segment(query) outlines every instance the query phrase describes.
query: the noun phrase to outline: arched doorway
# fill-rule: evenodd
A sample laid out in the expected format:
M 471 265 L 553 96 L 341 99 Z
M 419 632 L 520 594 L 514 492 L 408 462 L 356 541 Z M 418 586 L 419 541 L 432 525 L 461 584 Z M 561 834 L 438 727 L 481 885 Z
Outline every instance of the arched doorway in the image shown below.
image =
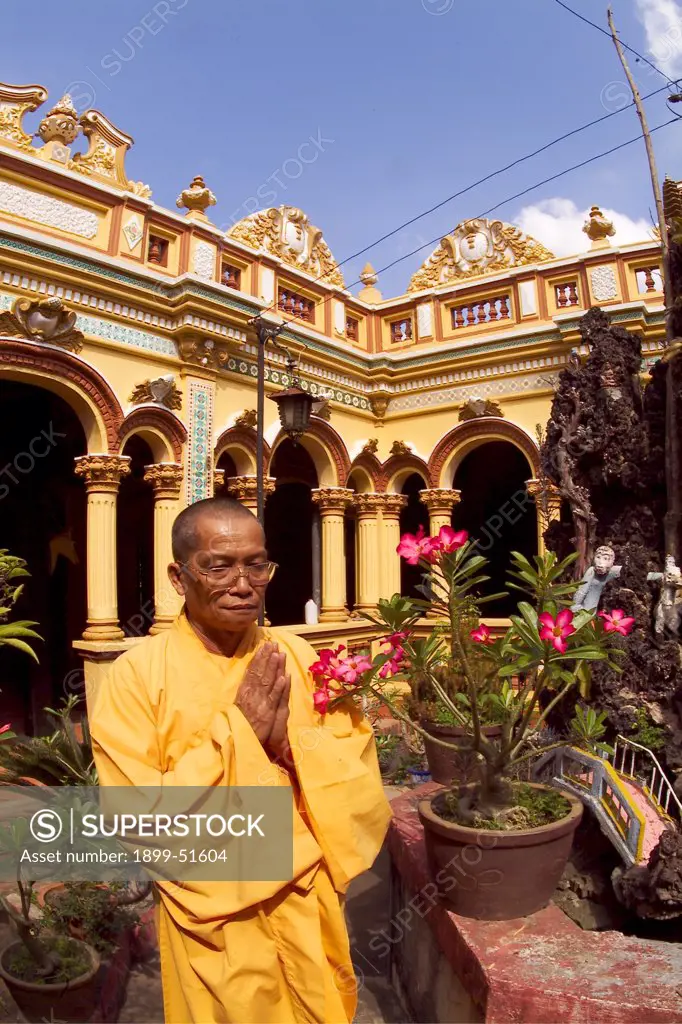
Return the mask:
M 0 434 L 0 547 L 25 560 L 31 574 L 10 618 L 34 620 L 44 641 L 31 643 L 39 657 L 38 665 L 24 653 L 7 646 L 0 647 L 0 702 L 2 706 L 2 722 L 11 721 L 17 731 L 32 733 L 43 726 L 42 708 L 60 704 L 64 697 L 82 687 L 82 663 L 71 645 L 82 633 L 87 616 L 86 575 L 86 497 L 81 480 L 74 474 L 74 459 L 87 453 L 85 433 L 78 417 L 64 399 L 38 386 L 12 380 L 0 379 L 0 404 L 4 429 Z
M 454 521 L 457 528 L 466 530 L 472 538 L 478 541 L 479 551 L 489 562 L 485 572 L 491 578 L 482 587 L 483 594 L 492 594 L 506 590 L 511 551 L 516 550 L 531 559 L 537 552 L 537 520 L 534 502 L 528 497 L 525 482 L 534 475 L 526 457 L 513 443 L 502 440 L 490 440 L 482 443 L 467 453 L 457 465 L 452 486 L 461 492 L 461 501 L 454 509 Z M 507 617 L 516 607 L 518 600 L 511 591 L 507 597 L 483 606 L 484 614 L 491 617 Z
M 313 460 L 302 444 L 294 444 L 288 437 L 278 445 L 272 460 L 269 475 L 276 480 L 275 490 L 268 498 L 265 507 L 265 533 L 269 556 L 279 567 L 268 588 L 266 598 L 266 613 L 273 626 L 304 623 L 306 602 L 317 596 L 314 592 L 320 585 L 313 578 L 313 533 L 316 529 L 319 549 L 319 517 L 311 498 L 311 489 L 318 487 L 318 477 Z
M 427 486 L 422 476 L 417 473 L 412 473 L 405 479 L 400 492 L 407 497 L 407 504 L 400 512 L 400 534 L 408 533 L 416 534 L 421 525 L 428 536 L 429 530 L 429 517 L 428 510 L 420 499 L 419 492 Z M 423 570 L 419 565 L 413 566 L 401 558 L 401 594 L 406 597 L 423 599 L 424 595 L 417 589 L 421 582 Z
M 141 636 L 147 634 L 154 620 L 154 499 L 152 486 L 144 478 L 145 467 L 155 462 L 148 442 L 138 435 L 132 435 L 125 443 L 121 454 L 130 457 L 130 474 L 122 478 L 117 501 L 117 585 L 119 622 L 126 636 Z

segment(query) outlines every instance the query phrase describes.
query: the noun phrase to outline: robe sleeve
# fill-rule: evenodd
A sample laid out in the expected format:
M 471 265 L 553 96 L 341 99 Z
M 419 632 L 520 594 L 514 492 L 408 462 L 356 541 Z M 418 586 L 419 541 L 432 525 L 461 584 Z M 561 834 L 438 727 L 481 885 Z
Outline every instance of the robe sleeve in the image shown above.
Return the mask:
M 287 635 L 288 656 L 295 664 L 300 682 L 292 702 L 288 733 L 296 772 L 313 830 L 322 850 L 336 889 L 343 894 L 352 878 L 371 867 L 381 848 L 391 817 L 391 810 L 383 789 L 372 727 L 353 701 L 322 717 L 313 708 L 313 682 L 308 668 L 317 658 L 315 651 L 301 638 Z

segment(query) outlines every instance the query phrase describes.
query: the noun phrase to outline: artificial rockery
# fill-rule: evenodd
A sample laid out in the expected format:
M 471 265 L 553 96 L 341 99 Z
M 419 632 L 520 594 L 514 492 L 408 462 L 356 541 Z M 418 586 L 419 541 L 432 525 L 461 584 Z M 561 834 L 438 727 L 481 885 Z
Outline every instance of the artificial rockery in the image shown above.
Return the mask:
M 611 546 L 621 573 L 605 584 L 602 601 L 622 609 L 636 622 L 617 673 L 605 662 L 590 665 L 589 702 L 606 711 L 613 732 L 629 736 L 654 749 L 670 776 L 676 777 L 675 790 L 682 796 L 682 661 L 677 618 L 682 591 L 675 566 L 666 566 L 665 519 L 667 510 L 666 459 L 671 453 L 666 444 L 666 378 L 670 364 L 663 359 L 655 363 L 642 386 L 642 350 L 638 336 L 612 324 L 604 311 L 593 307 L 579 321 L 580 336 L 589 353 L 583 361 L 575 351 L 568 366 L 560 375 L 541 452 L 542 480 L 558 488 L 566 510 L 559 521 L 551 523 L 545 533 L 546 546 L 560 556 L 577 549 L 576 576 L 590 567 L 598 547 Z M 658 916 L 654 877 L 647 883 L 639 877 L 637 898 L 627 899 L 627 883 L 622 897 L 640 910 L 648 902 L 647 916 Z M 558 709 L 558 726 L 572 715 L 571 705 Z M 669 568 L 668 582 L 654 578 Z
M 665 564 L 664 521 L 666 510 L 665 461 L 665 362 L 656 362 L 643 389 L 641 382 L 642 358 L 640 338 L 613 324 L 602 310 L 594 307 L 578 323 L 582 341 L 590 351 L 584 363 L 576 356 L 560 375 L 541 452 L 543 478 L 558 488 L 571 513 L 550 525 L 545 534 L 546 545 L 560 556 L 577 549 L 576 576 L 589 567 L 599 546 L 608 544 L 615 552 L 621 575 L 607 582 L 603 600 L 622 609 L 636 620 L 620 674 L 603 664 L 591 666 L 590 702 L 604 708 L 615 731 L 631 736 L 647 721 L 662 744 L 661 753 L 671 772 L 682 771 L 682 663 L 679 640 L 666 625 L 662 633 L 655 631 L 655 614 L 662 587 L 648 576 L 662 571 Z

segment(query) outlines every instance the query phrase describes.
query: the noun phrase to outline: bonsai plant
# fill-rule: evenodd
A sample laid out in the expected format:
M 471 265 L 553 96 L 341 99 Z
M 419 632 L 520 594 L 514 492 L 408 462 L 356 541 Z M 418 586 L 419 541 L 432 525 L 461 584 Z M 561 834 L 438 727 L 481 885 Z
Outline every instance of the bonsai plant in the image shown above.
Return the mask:
M 582 809 L 579 801 L 554 789 L 519 780 L 519 767 L 560 743 L 541 744 L 546 718 L 578 681 L 585 664 L 602 660 L 616 670 L 622 652 L 615 638 L 628 633 L 634 621 L 620 612 L 570 611 L 570 602 L 578 583 L 564 581 L 576 554 L 559 562 L 553 553 L 535 557 L 534 565 L 519 553 L 513 553 L 510 586 L 532 598 L 520 601 L 507 632 L 495 640 L 484 623 L 471 628 L 472 611 L 501 595 L 479 596 L 479 586 L 486 581 L 486 561 L 465 534 L 444 526 L 437 537 L 404 535 L 397 551 L 416 560 L 423 570 L 423 602 L 395 596 L 379 603 L 378 616 L 371 619 L 383 629 L 385 647 L 373 660 L 344 658 L 341 651 L 323 651 L 311 669 L 315 682 L 314 702 L 320 714 L 333 714 L 338 704 L 366 691 L 380 694 L 382 678 L 409 677 L 413 691 L 441 702 L 464 733 L 461 741 L 430 735 L 431 742 L 471 754 L 469 776 L 419 803 L 430 862 L 452 908 L 465 916 L 496 920 L 528 915 L 547 903 L 563 871 Z M 447 619 L 447 628 L 421 642 L 414 638 L 414 626 L 421 615 L 430 609 Z M 427 737 L 429 732 L 394 705 L 394 715 Z M 485 735 L 484 721 L 495 715 L 500 725 L 498 735 Z
M 11 785 L 39 785 L 97 786 L 97 776 L 92 755 L 90 736 L 86 718 L 81 722 L 82 740 L 78 738 L 71 717 L 80 700 L 79 696 L 71 695 L 58 710 L 47 708 L 43 709 L 54 719 L 56 729 L 50 736 L 13 739 L 12 743 L 0 744 L 0 784 Z
M 11 943 L 0 952 L 0 976 L 26 1019 L 31 1022 L 54 1020 L 73 1022 L 90 1021 L 95 1008 L 97 993 L 97 975 L 100 964 L 98 953 L 91 945 L 72 937 L 50 934 L 30 917 L 35 881 L 27 879 L 20 868 L 17 873 L 17 888 L 20 899 L 21 911 L 17 910 L 5 896 L 0 896 L 0 906 L 16 929 L 18 940 Z M 1 843 L 3 850 L 18 859 L 25 844 L 28 825 L 25 819 L 20 819 L 5 830 Z

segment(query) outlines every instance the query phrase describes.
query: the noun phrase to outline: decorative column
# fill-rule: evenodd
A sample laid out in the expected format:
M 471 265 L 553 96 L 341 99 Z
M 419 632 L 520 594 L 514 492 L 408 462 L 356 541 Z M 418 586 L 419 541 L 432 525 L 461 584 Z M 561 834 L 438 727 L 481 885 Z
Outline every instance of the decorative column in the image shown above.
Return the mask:
M 562 499 L 559 489 L 551 483 L 537 479 L 526 480 L 526 489 L 529 497 L 535 500 L 537 520 L 538 546 L 538 553 L 542 555 L 545 551 L 544 534 L 551 523 L 560 520 Z
M 356 512 L 356 612 L 376 610 L 381 591 L 381 560 L 379 546 L 380 533 L 379 526 L 379 517 L 386 495 L 373 493 L 355 494 L 353 502 Z
M 181 596 L 176 593 L 168 577 L 167 568 L 173 560 L 171 536 L 173 522 L 179 510 L 178 506 L 183 478 L 183 466 L 175 463 L 160 463 L 145 467 L 144 479 L 152 485 L 154 496 L 154 599 L 155 613 L 154 622 L 150 629 L 152 635 L 169 627 L 180 611 L 183 602 Z
M 381 565 L 380 586 L 380 597 L 387 599 L 401 591 L 400 557 L 396 551 L 400 538 L 400 513 L 407 503 L 407 497 L 397 494 L 384 494 L 377 496 L 382 499 L 380 504 L 381 514 L 379 545 L 379 552 Z
M 83 636 L 84 640 L 101 641 L 121 639 L 124 635 L 118 624 L 117 589 L 116 530 L 116 500 L 121 479 L 130 473 L 130 458 L 126 456 L 102 454 L 81 456 L 75 459 L 75 473 L 84 478 L 87 496 L 87 626 Z
M 225 486 L 229 495 L 243 504 L 255 514 L 257 513 L 257 476 L 248 475 L 225 478 Z M 265 477 L 264 482 L 264 492 L 265 500 L 275 489 L 275 478 Z
M 327 487 L 311 491 L 313 502 L 319 507 L 321 522 L 322 569 L 322 604 L 320 621 L 345 621 L 347 617 L 346 607 L 346 577 L 344 523 L 344 511 L 356 496 L 352 490 L 338 487 Z
M 451 525 L 453 507 L 461 501 L 461 494 L 459 490 L 444 488 L 433 488 L 419 491 L 421 502 L 425 504 L 429 512 L 430 530 L 430 536 L 436 536 L 442 527 Z
M 215 467 L 213 475 L 213 496 L 216 497 L 221 495 L 225 488 L 225 470 L 216 468 Z

